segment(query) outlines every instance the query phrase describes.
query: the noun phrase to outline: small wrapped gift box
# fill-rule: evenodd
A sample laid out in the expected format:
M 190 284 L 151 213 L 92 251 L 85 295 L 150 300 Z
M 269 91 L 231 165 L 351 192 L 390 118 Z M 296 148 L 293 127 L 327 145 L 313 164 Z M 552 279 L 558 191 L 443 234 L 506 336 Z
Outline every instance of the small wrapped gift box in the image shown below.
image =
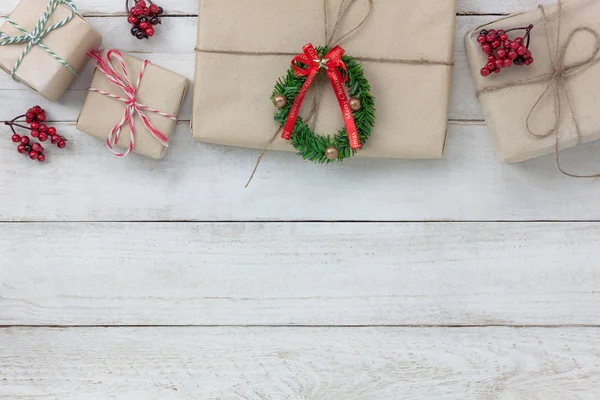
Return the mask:
M 343 0 L 253 0 L 251 7 L 245 0 L 200 0 L 196 72 L 192 124 L 193 138 L 203 142 L 263 149 L 279 125 L 273 119 L 274 108 L 270 100 L 274 85 L 289 70 L 291 61 L 308 42 L 317 46 L 326 44 L 326 37 L 331 31 Z M 340 44 L 347 54 L 361 63 L 376 101 L 376 122 L 370 138 L 358 155 L 376 157 L 437 158 L 443 155 L 447 125 L 447 115 L 452 71 L 455 6 L 454 0 L 411 1 L 407 0 L 376 0 L 368 20 L 359 29 Z M 322 134 L 336 132 L 344 122 L 333 91 L 327 85 L 321 100 L 315 131 Z M 369 11 L 369 0 L 356 0 L 338 30 L 343 33 L 357 26 Z M 278 138 L 268 147 L 272 150 L 295 151 L 288 141 Z M 311 88 L 300 116 L 306 116 L 310 108 L 308 104 L 315 90 Z
M 600 138 L 600 58 L 597 50 L 600 28 L 600 2 L 596 0 L 572 0 L 541 7 L 531 12 L 510 16 L 476 28 L 466 36 L 466 49 L 479 99 L 499 156 L 505 162 L 519 162 Z M 526 27 L 533 25 L 529 49 L 535 61 L 531 65 L 523 66 L 515 65 L 485 77 L 479 71 L 489 61 L 477 39 L 482 30 L 503 30 Z
M 97 66 L 85 101 L 77 122 L 77 129 L 106 141 L 108 146 L 117 156 L 127 155 L 132 151 L 151 158 L 158 159 L 164 157 L 170 140 L 175 130 L 177 118 L 187 90 L 188 80 L 184 77 L 148 62 L 122 53 L 116 50 L 107 51 L 105 56 L 97 50 L 89 54 L 95 59 Z M 119 153 L 116 147 L 127 150 Z
M 75 7 L 71 0 L 21 0 L 0 29 L 0 67 L 15 79 L 30 87 L 51 101 L 57 101 L 70 85 L 78 73 L 82 71 L 88 61 L 87 52 L 100 45 L 102 38 L 96 30 L 75 12 Z

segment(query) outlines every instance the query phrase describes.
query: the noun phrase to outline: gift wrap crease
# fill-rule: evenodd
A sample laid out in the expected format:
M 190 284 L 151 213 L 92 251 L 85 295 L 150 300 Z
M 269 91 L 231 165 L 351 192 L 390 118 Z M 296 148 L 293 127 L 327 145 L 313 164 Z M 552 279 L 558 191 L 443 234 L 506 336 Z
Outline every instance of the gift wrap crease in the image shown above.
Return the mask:
M 270 100 L 276 81 L 287 73 L 292 57 L 302 52 L 302 47 L 308 43 L 318 46 L 326 43 L 327 34 L 333 30 L 333 16 L 337 15 L 342 0 L 253 0 L 250 7 L 247 0 L 200 0 L 197 57 L 192 125 L 193 138 L 203 142 L 263 149 L 279 125 L 273 120 L 274 108 Z M 454 0 L 375 0 L 372 14 L 364 25 L 341 44 L 347 54 L 361 62 L 376 102 L 376 123 L 371 137 L 359 156 L 411 158 L 437 158 L 443 155 L 447 126 L 447 116 L 453 60 L 455 5 Z M 334 134 L 344 124 L 333 91 L 325 89 L 314 131 L 321 134 Z M 358 25 L 369 11 L 368 0 L 357 0 L 337 31 L 344 33 Z M 289 142 L 279 138 L 270 145 L 268 149 L 294 151 Z M 422 61 L 433 61 L 441 64 L 423 64 Z M 303 116 L 307 115 L 309 107 L 303 108 Z M 305 103 L 310 103 L 311 89 Z

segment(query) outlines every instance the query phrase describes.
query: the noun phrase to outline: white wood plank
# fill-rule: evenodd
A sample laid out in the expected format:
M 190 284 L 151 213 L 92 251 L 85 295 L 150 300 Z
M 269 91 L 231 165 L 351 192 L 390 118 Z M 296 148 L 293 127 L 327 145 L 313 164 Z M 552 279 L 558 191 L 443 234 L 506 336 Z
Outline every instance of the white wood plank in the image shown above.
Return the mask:
M 457 0 L 457 12 L 461 14 L 477 13 L 490 14 L 507 13 L 528 10 L 535 7 L 535 4 L 552 4 L 556 0 L 540 0 L 534 4 L 528 0 Z M 103 14 L 101 15 L 125 14 L 125 0 L 78 0 L 76 3 L 80 12 L 86 15 Z M 160 2 L 164 7 L 166 12 L 171 15 L 196 15 L 198 12 L 198 0 L 164 0 Z M 0 5 L 0 15 L 6 15 L 12 11 L 18 1 L 16 0 L 4 0 Z
M 150 41 L 139 41 L 128 34 L 123 18 L 108 17 L 106 18 L 90 18 L 90 22 L 103 34 L 105 48 L 116 47 L 124 51 L 139 53 L 138 57 L 145 58 L 185 76 L 194 81 L 195 56 L 193 50 L 195 46 L 197 21 L 195 17 L 174 18 L 166 19 L 159 34 Z M 74 121 L 77 117 L 86 94 L 85 90 L 89 85 L 93 69 L 91 64 L 86 69 L 67 92 L 59 103 L 53 104 L 46 101 L 39 95 L 13 80 L 6 74 L 0 72 L 0 120 L 12 119 L 34 104 L 40 103 L 51 111 L 51 118 L 60 121 Z M 496 17 L 460 16 L 457 20 L 457 31 L 455 43 L 455 67 L 449 118 L 459 120 L 482 120 L 483 116 L 474 95 L 475 90 L 472 82 L 464 48 L 463 37 L 467 31 Z M 190 120 L 191 104 L 191 91 L 183 108 L 181 118 L 185 120 Z
M 51 399 L 70 400 L 140 399 L 151 400 L 208 399 L 233 400 L 338 400 L 391 399 L 414 400 L 433 399 L 456 400 L 470 399 L 487 400 L 597 400 L 600 395 L 600 330 L 596 328 L 525 329 L 503 328 L 438 329 L 434 328 L 369 328 L 357 329 L 335 328 L 150 328 L 124 329 L 88 328 L 84 329 L 0 329 L 0 342 L 5 344 L 0 355 L 0 397 L 13 400 Z
M 538 0 L 534 1 L 526 0 L 503 0 L 499 1 L 489 0 L 457 0 L 457 12 L 460 14 L 506 14 L 518 12 L 528 11 L 537 7 L 538 4 L 555 4 L 557 0 Z
M 188 138 L 189 133 L 184 126 L 166 162 L 151 164 L 145 160 L 110 160 L 100 144 L 61 124 L 61 128 L 79 141 L 69 160 L 54 158 L 55 166 L 66 166 L 73 171 L 63 187 L 43 191 L 44 204 L 32 203 L 55 169 L 44 168 L 41 174 L 28 175 L 27 183 L 15 180 L 22 172 L 24 160 L 15 161 L 16 155 L 2 157 L 0 164 L 7 165 L 0 172 L 3 181 L 13 183 L 0 197 L 4 201 L 0 214 L 0 220 L 51 220 L 56 217 L 71 220 L 187 219 L 198 220 L 228 219 L 251 220 L 278 219 L 364 220 L 565 219 L 598 219 L 595 183 L 569 180 L 556 173 L 551 156 L 516 166 L 505 166 L 498 162 L 491 149 L 486 129 L 482 126 L 451 125 L 447 157 L 445 161 L 414 161 L 380 160 L 353 161 L 343 166 L 322 169 L 296 160 L 289 154 L 269 154 L 251 190 L 243 190 L 241 186 L 252 168 L 257 151 L 225 148 L 197 144 Z M 21 89 L 5 75 L 0 76 L 0 119 L 10 119 L 37 102 L 47 108 L 53 120 L 73 121 L 77 117 L 92 70 L 91 65 L 59 104 L 50 105 L 33 92 Z M 193 79 L 195 18 L 175 18 L 168 30 L 169 34 L 157 38 L 150 44 L 144 42 L 139 51 L 160 51 L 141 55 Z M 456 65 L 450 117 L 458 120 L 482 118 L 473 90 L 462 45 L 462 36 L 467 29 L 493 17 L 466 17 L 458 17 Z M 119 18 L 90 18 L 105 35 L 107 47 L 117 44 L 126 50 L 135 50 L 138 42 L 130 37 L 123 38 Z M 179 202 L 164 196 L 164 190 L 171 187 L 174 175 L 181 167 L 188 171 L 178 178 Z M 358 205 L 352 212 L 336 207 L 341 186 Z M 121 176 L 127 172 L 142 181 L 117 181 L 107 174 L 106 163 L 120 170 Z M 105 188 L 114 184 L 135 192 L 124 196 L 107 193 Z M 581 154 L 591 159 L 597 147 L 591 145 L 581 152 L 574 150 L 568 153 L 574 158 Z M 81 203 L 82 207 L 63 208 L 62 194 Z M 187 96 L 181 118 L 189 119 L 191 95 Z M 593 170 L 595 161 L 575 160 L 586 170 Z M 294 193 L 296 201 L 289 207 L 285 193 Z M 360 167 L 361 185 L 356 185 L 356 167 Z M 168 165 L 172 175 L 157 172 Z M 10 150 L 12 144 L 3 141 L 0 148 Z M 200 201 L 202 208 L 189 207 Z M 117 199 L 106 204 L 106 198 Z M 91 197 L 82 193 L 98 193 Z M 140 198 L 153 199 L 144 203 Z
M 57 128 L 71 140 L 66 151 L 50 150 L 47 165 L 39 165 L 18 154 L 7 136 L 0 143 L 0 180 L 4 188 L 0 192 L 0 221 L 52 221 L 61 220 L 108 221 L 185 220 L 208 221 L 321 220 L 325 221 L 516 220 L 599 220 L 600 187 L 595 180 L 579 180 L 567 178 L 557 172 L 552 155 L 515 165 L 503 164 L 495 156 L 487 130 L 483 125 L 450 124 L 446 158 L 439 160 L 354 159 L 339 165 L 319 166 L 304 162 L 292 153 L 268 152 L 252 185 L 246 190 L 244 185 L 260 152 L 253 150 L 200 144 L 192 140 L 187 125 L 180 125 L 166 158 L 158 162 L 134 155 L 125 159 L 114 157 L 103 142 L 76 131 L 73 126 L 60 123 Z M 564 163 L 581 171 L 599 169 L 600 142 L 564 152 Z
M 0 324 L 7 325 L 427 325 L 531 325 L 600 324 L 600 271 L 597 264 L 600 253 L 600 223 L 550 223 L 334 224 L 281 223 L 275 224 L 113 223 L 0 224 Z

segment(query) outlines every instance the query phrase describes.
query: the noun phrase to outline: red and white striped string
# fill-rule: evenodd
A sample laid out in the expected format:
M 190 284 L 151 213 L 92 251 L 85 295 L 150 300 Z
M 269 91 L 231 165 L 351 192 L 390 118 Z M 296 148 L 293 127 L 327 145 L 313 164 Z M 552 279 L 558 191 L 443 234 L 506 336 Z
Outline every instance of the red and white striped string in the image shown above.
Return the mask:
M 115 155 L 120 156 L 126 156 L 134 150 L 135 146 L 135 139 L 134 118 L 137 113 L 144 125 L 150 132 L 163 146 L 168 147 L 168 138 L 161 132 L 154 127 L 144 112 L 150 112 L 172 120 L 176 121 L 177 117 L 171 115 L 138 103 L 136 98 L 139 87 L 146 68 L 148 64 L 148 60 L 144 60 L 135 86 L 132 85 L 129 79 L 127 69 L 123 60 L 121 52 L 117 50 L 108 50 L 105 60 L 100 50 L 96 49 L 88 54 L 96 63 L 97 68 L 104 73 L 109 80 L 124 91 L 125 97 L 118 96 L 108 92 L 91 87 L 87 90 L 124 102 L 126 106 L 124 114 L 120 122 L 113 127 L 106 140 L 108 146 Z M 129 124 L 130 132 L 130 142 L 127 150 L 122 153 L 115 149 L 120 137 L 121 129 L 127 124 Z M 114 57 L 118 62 L 122 71 L 122 78 L 113 67 L 111 60 Z

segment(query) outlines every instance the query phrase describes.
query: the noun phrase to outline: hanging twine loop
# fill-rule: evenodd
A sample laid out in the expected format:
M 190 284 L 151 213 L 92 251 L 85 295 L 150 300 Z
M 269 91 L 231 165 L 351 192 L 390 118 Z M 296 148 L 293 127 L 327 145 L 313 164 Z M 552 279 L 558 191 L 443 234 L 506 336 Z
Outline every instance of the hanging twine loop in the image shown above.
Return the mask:
M 134 117 L 138 115 L 146 128 L 164 147 L 168 147 L 168 138 L 162 132 L 155 128 L 144 112 L 150 112 L 177 122 L 177 117 L 168 114 L 142 104 L 137 101 L 137 93 L 143 77 L 146 68 L 149 63 L 149 60 L 144 60 L 135 86 L 129 81 L 128 72 L 120 51 L 116 50 L 111 50 L 107 52 L 106 60 L 103 58 L 100 50 L 97 49 L 88 54 L 96 63 L 97 69 L 104 73 L 107 78 L 121 89 L 125 95 L 125 97 L 120 96 L 98 89 L 91 87 L 88 90 L 122 102 L 126 105 L 123 117 L 120 122 L 115 125 L 109 134 L 106 141 L 108 147 L 114 154 L 120 157 L 129 155 L 135 149 L 135 136 Z M 130 130 L 130 135 L 129 146 L 125 152 L 120 152 L 115 149 L 119 140 L 122 129 L 128 123 Z M 121 69 L 121 76 L 114 68 L 111 62 L 112 58 L 116 59 Z
M 360 21 L 354 27 L 343 33 L 339 32 L 350 11 L 353 6 L 362 3 L 358 0 L 342 0 L 332 27 L 330 24 L 331 18 L 329 10 L 329 0 L 324 0 L 323 10 L 325 25 L 326 47 L 331 48 L 339 45 L 363 28 L 371 18 L 374 10 L 374 0 L 366 0 L 361 2 L 368 5 L 368 10 Z M 450 61 L 419 59 L 370 58 L 364 58 L 365 61 L 390 63 L 392 64 L 415 65 L 448 66 L 454 66 L 454 62 Z M 315 92 L 309 112 L 304 121 L 314 129 L 319 116 L 319 106 L 325 86 L 322 80 L 315 79 Z M 284 126 L 281 126 L 273 135 L 260 154 L 249 179 L 245 186 L 247 188 L 253 179 L 268 148 L 276 139 Z M 356 151 L 358 151 L 360 143 L 355 143 Z M 195 50 L 205 52 L 215 52 L 198 49 Z
M 565 175 L 577 178 L 598 178 L 600 174 L 582 175 L 572 173 L 567 171 L 562 167 L 559 154 L 560 147 L 559 138 L 559 131 L 563 109 L 562 95 L 564 92 L 564 101 L 569 108 L 575 127 L 578 144 L 583 144 L 583 134 L 576 115 L 571 97 L 571 94 L 566 82 L 568 77 L 581 72 L 600 62 L 600 34 L 591 28 L 585 27 L 579 27 L 573 30 L 569 35 L 563 46 L 560 46 L 562 13 L 562 0 L 557 1 L 557 31 L 555 45 L 551 41 L 551 36 L 547 14 L 544 6 L 538 6 L 542 16 L 542 20 L 545 30 L 545 35 L 550 53 L 552 72 L 513 82 L 485 87 L 477 92 L 478 97 L 486 93 L 496 92 L 508 88 L 524 86 L 547 82 L 547 86 L 535 102 L 528 113 L 525 123 L 528 132 L 531 136 L 542 139 L 555 135 L 555 159 L 559 171 Z M 532 118 L 548 94 L 553 96 L 554 118 L 552 127 L 547 132 L 537 133 L 532 126 Z M 567 65 L 565 58 L 568 51 L 574 44 L 575 37 L 582 33 L 589 33 L 594 39 L 594 49 L 584 60 Z
M 341 44 L 341 43 L 364 27 L 372 16 L 374 9 L 374 0 L 342 0 L 336 16 L 333 25 L 330 24 L 331 19 L 329 10 L 330 0 L 323 0 L 324 29 L 326 40 L 325 46 L 331 48 Z M 380 57 L 356 57 L 357 60 L 378 63 L 385 63 L 403 65 L 428 66 L 445 66 L 450 67 L 454 65 L 454 61 L 423 59 L 407 59 Z M 195 50 L 200 53 L 211 54 L 250 55 L 262 56 L 269 55 L 294 57 L 297 53 L 260 51 L 229 50 L 209 49 L 197 47 Z M 343 34 L 338 34 L 351 8 L 358 4 L 367 4 L 368 10 L 360 22 Z M 315 79 L 315 94 L 310 111 L 307 116 L 303 121 L 311 125 L 314 131 L 315 121 L 318 119 L 319 103 L 324 88 L 323 82 L 319 79 Z M 270 145 L 274 142 L 281 131 L 285 127 L 281 126 L 275 131 L 270 139 L 263 148 L 262 152 L 258 158 L 249 180 L 245 186 L 248 187 L 256 173 L 260 164 Z
M 45 36 L 51 32 L 64 26 L 74 18 L 76 14 L 76 7 L 72 0 L 50 0 L 31 33 L 26 30 L 16 22 L 9 18 L 5 20 L 24 34 L 17 36 L 10 36 L 3 32 L 0 32 L 0 46 L 4 46 L 27 43 L 25 47 L 12 69 L 10 75 L 12 79 L 16 80 L 16 73 L 23 61 L 25 57 L 34 46 L 39 46 L 70 71 L 73 75 L 77 76 L 78 72 L 66 61 L 59 56 L 48 47 L 41 41 Z M 60 4 L 67 6 L 70 10 L 70 14 L 63 20 L 46 28 L 47 22 Z
M 324 28 L 326 40 L 325 47 L 332 48 L 340 44 L 344 41 L 364 27 L 372 16 L 374 9 L 374 0 L 342 0 L 332 27 L 330 23 L 331 19 L 329 9 L 329 4 L 331 0 L 323 0 Z M 361 58 L 357 57 L 358 60 L 394 64 L 422 66 L 446 66 L 450 67 L 454 65 L 453 61 L 421 59 L 406 59 L 379 57 L 374 58 L 364 57 Z M 356 5 L 361 3 L 368 5 L 368 10 L 360 22 L 346 32 L 341 35 L 339 32 L 352 6 Z M 314 128 L 315 123 L 318 117 L 319 104 L 324 86 L 321 80 L 315 79 L 315 94 L 309 114 L 303 120 Z M 296 53 L 276 52 L 248 51 L 237 51 L 196 48 L 196 52 L 211 54 L 252 55 L 288 55 L 292 57 L 296 56 Z M 267 142 L 258 158 L 253 171 L 246 185 L 247 188 L 256 173 L 261 162 L 268 148 L 276 139 L 284 127 L 280 126 L 273 134 L 269 141 Z
M 368 20 L 372 14 L 374 6 L 373 0 L 366 0 L 368 4 L 369 8 L 368 12 L 358 24 L 347 32 L 342 35 L 335 41 L 335 37 L 341 25 L 345 19 L 352 5 L 357 4 L 358 0 L 343 0 L 340 5 L 335 23 L 330 33 L 328 33 L 329 27 L 329 23 L 328 0 L 324 0 L 324 15 L 326 39 L 326 47 L 330 48 L 341 43 L 350 36 L 361 28 Z M 315 86 L 317 90 L 312 102 L 310 111 L 304 122 L 311 123 L 314 129 L 318 116 L 319 105 L 323 94 L 324 87 L 321 81 L 317 80 Z M 284 128 L 282 125 L 274 134 L 268 143 L 266 144 L 258 158 L 250 177 L 245 186 L 247 188 L 251 183 L 268 148 L 275 140 L 279 134 Z

